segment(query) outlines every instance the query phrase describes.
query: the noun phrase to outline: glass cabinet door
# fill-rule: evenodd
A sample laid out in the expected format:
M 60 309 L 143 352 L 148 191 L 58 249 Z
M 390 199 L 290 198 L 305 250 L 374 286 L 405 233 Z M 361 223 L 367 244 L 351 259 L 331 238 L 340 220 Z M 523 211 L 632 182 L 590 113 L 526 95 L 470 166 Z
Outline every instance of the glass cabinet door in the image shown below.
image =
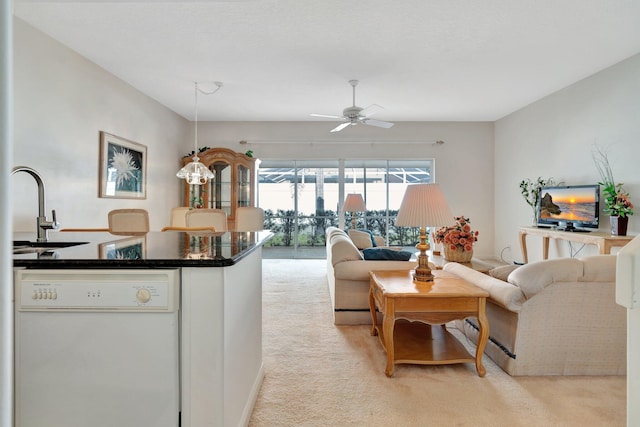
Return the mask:
M 215 176 L 211 183 L 211 195 L 209 207 L 224 210 L 229 217 L 231 215 L 232 201 L 232 167 L 227 162 L 215 161 L 209 168 L 214 172 Z
M 251 173 L 250 169 L 242 165 L 238 165 L 237 202 L 237 207 L 242 207 L 251 206 Z

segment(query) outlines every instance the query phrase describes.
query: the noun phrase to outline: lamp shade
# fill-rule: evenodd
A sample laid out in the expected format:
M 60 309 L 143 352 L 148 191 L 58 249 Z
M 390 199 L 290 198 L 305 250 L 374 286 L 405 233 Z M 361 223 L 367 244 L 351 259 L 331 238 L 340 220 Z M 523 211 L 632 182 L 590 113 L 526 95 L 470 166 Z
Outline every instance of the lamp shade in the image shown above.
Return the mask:
M 395 223 L 397 226 L 418 227 L 437 227 L 453 224 L 453 216 L 450 210 L 443 194 L 438 184 L 413 184 L 408 186 L 404 195 Z
M 347 194 L 347 196 L 343 205 L 343 212 L 362 212 L 366 211 L 365 203 L 361 194 L 353 193 Z
M 199 162 L 198 156 L 194 156 L 192 162 L 188 163 L 184 167 L 180 169 L 176 175 L 179 178 L 185 179 L 189 184 L 199 185 L 204 184 L 209 180 L 214 178 L 214 173 L 203 164 Z

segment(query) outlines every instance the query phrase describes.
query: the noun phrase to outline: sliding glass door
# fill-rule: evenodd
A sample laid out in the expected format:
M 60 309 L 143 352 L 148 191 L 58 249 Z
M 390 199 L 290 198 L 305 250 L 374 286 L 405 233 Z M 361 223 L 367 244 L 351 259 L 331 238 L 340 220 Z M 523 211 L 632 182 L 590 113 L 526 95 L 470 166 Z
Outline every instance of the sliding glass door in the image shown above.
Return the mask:
M 371 230 L 374 234 L 384 236 L 388 244 L 397 245 L 410 244 L 413 236 L 405 230 L 395 228 L 394 221 L 407 184 L 432 181 L 433 160 L 421 160 L 392 161 L 384 160 L 288 161 L 262 161 L 258 174 L 258 205 L 265 210 L 265 227 L 274 233 L 274 237 L 265 249 L 264 256 L 274 258 L 325 258 L 325 232 L 327 227 L 334 226 L 345 228 L 345 224 L 351 225 L 351 215 L 355 215 L 357 227 Z M 366 212 L 347 213 L 348 222 L 340 209 L 346 195 L 350 193 L 358 193 L 363 196 L 366 206 Z

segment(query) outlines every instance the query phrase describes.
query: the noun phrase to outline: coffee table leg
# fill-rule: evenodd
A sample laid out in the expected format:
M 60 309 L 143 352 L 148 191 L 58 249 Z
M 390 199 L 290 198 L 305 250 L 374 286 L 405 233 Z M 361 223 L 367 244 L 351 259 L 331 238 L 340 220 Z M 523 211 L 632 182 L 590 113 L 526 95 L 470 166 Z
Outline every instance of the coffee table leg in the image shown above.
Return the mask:
M 372 327 L 370 332 L 371 336 L 376 336 L 377 334 L 377 320 L 375 303 L 374 294 L 374 286 L 373 281 L 370 285 L 369 296 L 369 300 L 370 312 L 372 319 Z
M 384 344 L 387 355 L 387 362 L 385 371 L 386 377 L 392 377 L 394 373 L 394 337 L 395 315 L 394 303 L 393 299 L 389 299 L 386 301 L 383 319 L 383 328 Z
M 486 371 L 482 363 L 482 359 L 488 338 L 489 334 L 489 324 L 488 320 L 486 316 L 486 298 L 479 298 L 479 311 L 478 315 L 479 331 L 478 344 L 477 344 L 475 361 L 476 365 L 477 371 L 480 377 L 484 377 L 486 372 Z

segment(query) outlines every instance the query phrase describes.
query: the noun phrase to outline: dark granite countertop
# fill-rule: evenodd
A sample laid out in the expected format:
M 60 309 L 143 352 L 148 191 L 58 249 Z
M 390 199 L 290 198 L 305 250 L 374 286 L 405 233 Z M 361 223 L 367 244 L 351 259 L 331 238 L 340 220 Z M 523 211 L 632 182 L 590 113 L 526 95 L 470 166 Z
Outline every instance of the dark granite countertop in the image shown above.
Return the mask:
M 15 253 L 14 248 L 13 260 L 14 267 L 42 268 L 101 268 L 109 267 L 128 268 L 199 267 L 221 267 L 233 265 L 271 238 L 272 234 L 268 231 L 253 233 L 229 232 L 204 235 L 189 234 L 182 232 L 150 232 L 143 236 L 119 236 L 104 232 L 50 232 L 47 245 L 51 247 L 34 249 L 23 245 L 22 253 Z M 36 238 L 35 233 L 14 233 L 13 237 L 15 249 L 17 241 L 35 242 Z M 56 243 L 67 244 L 75 242 L 86 242 L 79 245 L 63 247 L 55 247 Z

